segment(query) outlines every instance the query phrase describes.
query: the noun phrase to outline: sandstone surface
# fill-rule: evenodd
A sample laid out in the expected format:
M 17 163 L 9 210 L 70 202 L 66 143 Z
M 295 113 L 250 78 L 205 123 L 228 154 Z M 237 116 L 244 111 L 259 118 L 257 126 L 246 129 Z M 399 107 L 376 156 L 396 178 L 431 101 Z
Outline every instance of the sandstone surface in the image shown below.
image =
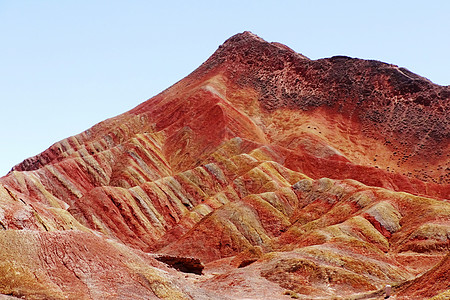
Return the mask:
M 0 299 L 332 299 L 384 299 L 384 286 L 392 285 L 392 299 L 448 299 L 450 292 L 450 86 L 440 86 L 403 68 L 391 64 L 340 56 L 313 61 L 280 43 L 269 43 L 248 31 L 231 37 L 198 69 L 166 90 L 124 114 L 104 121 L 81 133 L 58 142 L 43 152 L 16 165 L 0 182 Z

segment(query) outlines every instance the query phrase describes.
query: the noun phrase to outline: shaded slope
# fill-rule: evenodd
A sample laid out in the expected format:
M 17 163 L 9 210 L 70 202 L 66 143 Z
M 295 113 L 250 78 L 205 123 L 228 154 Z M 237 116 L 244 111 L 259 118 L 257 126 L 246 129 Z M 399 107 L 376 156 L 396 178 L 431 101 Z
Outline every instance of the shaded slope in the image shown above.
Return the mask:
M 329 124 L 307 124 L 324 131 L 319 136 L 327 140 L 330 145 L 358 160 L 362 159 L 352 144 L 349 150 L 344 145 L 339 145 L 340 135 L 337 142 L 331 136 L 335 129 L 350 132 L 358 131 L 363 134 L 357 138 L 359 144 L 363 144 L 368 160 L 356 161 L 365 165 L 386 167 L 430 181 L 448 182 L 449 127 L 450 123 L 448 115 L 450 91 L 449 87 L 439 86 L 403 68 L 379 62 L 341 57 L 312 61 L 278 44 L 269 44 L 248 32 L 231 38 L 199 69 L 223 68 L 226 75 L 241 86 L 253 88 L 258 92 L 260 107 L 269 112 L 270 119 L 278 128 L 275 135 L 277 139 L 286 137 L 279 132 L 286 129 L 284 124 L 277 124 L 280 108 L 283 114 L 294 109 L 296 114 L 314 120 L 315 111 L 319 108 Z M 364 140 L 380 140 L 372 146 Z M 374 164 L 375 154 L 381 155 Z M 425 154 L 428 158 L 427 162 L 422 162 Z M 289 116 L 291 127 L 294 116 Z M 326 130 L 333 129 L 331 134 Z

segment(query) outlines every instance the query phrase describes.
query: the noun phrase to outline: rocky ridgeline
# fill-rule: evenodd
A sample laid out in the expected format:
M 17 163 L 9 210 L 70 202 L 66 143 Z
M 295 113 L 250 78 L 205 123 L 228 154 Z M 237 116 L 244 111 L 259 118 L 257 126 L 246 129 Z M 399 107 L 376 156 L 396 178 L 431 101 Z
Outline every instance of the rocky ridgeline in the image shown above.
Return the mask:
M 80 134 L 58 142 L 42 153 L 19 164 L 0 181 L 0 292 L 5 298 L 50 299 L 144 299 L 155 298 L 178 299 L 220 299 L 359 298 L 382 297 L 384 285 L 390 284 L 396 298 L 446 297 L 449 292 L 448 261 L 450 222 L 449 149 L 449 88 L 439 86 L 402 68 L 375 61 L 338 57 L 313 61 L 281 44 L 266 42 L 248 31 L 229 39 L 199 68 L 180 82 L 128 112 L 100 123 Z

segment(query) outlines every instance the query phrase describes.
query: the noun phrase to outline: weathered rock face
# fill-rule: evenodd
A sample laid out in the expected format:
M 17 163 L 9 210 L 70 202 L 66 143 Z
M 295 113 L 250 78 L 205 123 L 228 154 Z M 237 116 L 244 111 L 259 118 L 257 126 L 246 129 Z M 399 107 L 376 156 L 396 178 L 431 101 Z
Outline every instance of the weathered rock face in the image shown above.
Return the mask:
M 450 87 L 439 86 L 405 69 L 379 62 L 340 57 L 313 61 L 278 43 L 269 43 L 246 31 L 229 39 L 200 67 L 180 82 L 128 112 L 100 123 L 80 134 L 58 142 L 42 153 L 26 160 L 0 180 L 0 293 L 6 298 L 24 297 L 30 299 L 143 299 L 156 298 L 179 299 L 222 299 L 357 298 L 383 297 L 383 286 L 393 285 L 393 298 L 445 297 L 449 294 L 450 200 Z

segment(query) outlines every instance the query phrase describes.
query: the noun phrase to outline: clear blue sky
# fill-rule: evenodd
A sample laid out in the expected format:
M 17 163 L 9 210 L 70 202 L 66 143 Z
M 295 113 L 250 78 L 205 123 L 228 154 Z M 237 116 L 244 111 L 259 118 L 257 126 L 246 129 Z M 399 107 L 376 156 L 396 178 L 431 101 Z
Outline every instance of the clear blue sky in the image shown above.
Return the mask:
M 48 148 L 53 143 L 80 132 L 105 119 L 126 111 L 163 90 L 187 75 L 202 63 L 230 36 L 248 29 L 268 41 L 278 41 L 313 59 L 340 55 L 379 60 L 403 66 L 441 85 L 450 85 L 450 1 L 319 1 L 153 1 L 75 0 L 71 1 L 53 0 L 0 0 L 0 175 L 6 174 L 13 165 Z

